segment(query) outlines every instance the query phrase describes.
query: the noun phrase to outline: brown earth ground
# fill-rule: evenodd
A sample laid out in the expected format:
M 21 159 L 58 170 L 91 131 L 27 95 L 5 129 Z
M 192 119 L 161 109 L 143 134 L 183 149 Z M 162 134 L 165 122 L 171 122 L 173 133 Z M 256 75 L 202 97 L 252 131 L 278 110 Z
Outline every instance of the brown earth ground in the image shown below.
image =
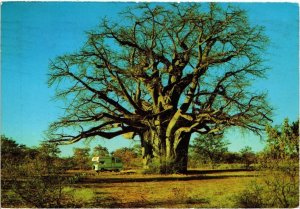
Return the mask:
M 250 182 L 259 179 L 259 172 L 255 171 L 249 171 L 235 169 L 231 170 L 192 170 L 186 175 L 175 174 L 171 175 L 140 174 L 133 171 L 122 172 L 118 173 L 110 172 L 104 172 L 97 174 L 90 172 L 86 172 L 77 183 L 70 185 L 66 190 L 75 191 L 75 198 L 79 201 L 83 203 L 84 207 L 107 207 L 112 208 L 119 207 L 137 207 L 150 208 L 154 207 L 177 208 L 189 207 L 190 208 L 208 207 L 212 208 L 237 207 L 235 203 L 235 196 L 245 189 Z

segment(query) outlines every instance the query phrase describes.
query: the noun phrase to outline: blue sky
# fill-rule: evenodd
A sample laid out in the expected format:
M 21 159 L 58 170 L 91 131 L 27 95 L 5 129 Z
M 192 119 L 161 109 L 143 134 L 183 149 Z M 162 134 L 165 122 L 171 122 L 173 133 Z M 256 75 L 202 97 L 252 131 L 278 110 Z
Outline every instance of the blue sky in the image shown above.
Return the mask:
M 55 90 L 47 87 L 47 77 L 49 60 L 66 53 L 71 53 L 79 49 L 86 39 L 85 31 L 95 28 L 103 17 L 113 20 L 118 19 L 118 12 L 123 10 L 129 3 L 64 3 L 10 2 L 4 2 L 2 6 L 1 20 L 2 24 L 1 37 L 2 49 L 1 60 L 1 133 L 14 139 L 18 142 L 30 146 L 37 146 L 44 137 L 44 133 L 47 129 L 49 123 L 55 121 L 63 112 L 60 108 L 64 106 L 61 102 L 52 100 Z M 251 23 L 265 26 L 267 35 L 270 39 L 271 43 L 265 55 L 267 60 L 266 65 L 270 67 L 267 79 L 257 81 L 253 84 L 256 91 L 267 91 L 269 101 L 275 109 L 274 114 L 274 124 L 279 124 L 286 116 L 292 120 L 298 119 L 299 95 L 298 75 L 299 59 L 298 48 L 299 44 L 298 35 L 298 4 L 284 3 L 238 3 L 237 5 L 248 11 L 249 18 Z M 237 151 L 247 145 L 251 146 L 255 150 L 260 150 L 263 146 L 254 134 L 244 133 L 234 130 L 225 136 L 231 143 L 230 150 Z M 111 140 L 99 140 L 91 142 L 91 146 L 98 144 L 109 147 L 110 152 L 121 146 L 132 146 L 131 141 L 119 137 Z M 61 148 L 65 155 L 72 154 L 72 147 L 82 147 L 87 145 L 81 142 L 71 146 L 65 146 Z

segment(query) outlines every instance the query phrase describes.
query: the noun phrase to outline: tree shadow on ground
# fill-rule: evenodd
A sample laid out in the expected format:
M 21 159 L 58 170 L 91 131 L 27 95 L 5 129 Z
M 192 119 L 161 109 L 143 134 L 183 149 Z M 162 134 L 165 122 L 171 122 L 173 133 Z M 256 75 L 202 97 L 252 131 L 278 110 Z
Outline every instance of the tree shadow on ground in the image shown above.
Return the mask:
M 195 198 L 189 197 L 182 199 L 183 198 L 178 198 L 176 199 L 172 198 L 167 200 L 163 200 L 149 201 L 146 199 L 142 199 L 134 201 L 128 202 L 121 202 L 117 199 L 116 198 L 108 197 L 109 198 L 104 198 L 94 199 L 96 200 L 90 204 L 94 207 L 119 208 L 153 208 L 157 207 L 180 208 L 190 207 L 188 208 L 195 207 L 207 207 L 210 202 L 210 200 L 205 198 Z
M 110 177 L 100 178 L 102 177 L 94 178 L 84 177 L 80 179 L 77 183 L 82 184 L 106 183 L 115 183 L 136 182 L 159 182 L 164 181 L 162 182 L 171 181 L 184 181 L 197 180 L 218 179 L 223 179 L 235 177 L 254 177 L 258 174 L 239 175 L 238 172 L 243 172 L 247 170 L 243 169 L 234 169 L 232 170 L 192 170 L 187 173 L 189 174 L 177 176 L 179 175 L 172 176 L 166 175 L 156 176 L 146 175 L 142 177 L 135 177 L 134 175 L 129 177 L 128 176 L 122 177 Z M 234 172 L 234 174 L 229 174 L 223 175 L 220 173 L 226 173 Z M 212 173 L 213 174 L 216 173 L 216 175 L 211 175 Z
M 246 172 L 244 171 L 250 172 L 254 170 L 244 169 L 219 169 L 213 170 L 210 169 L 206 170 L 188 170 L 187 173 L 188 175 L 203 174 L 221 173 L 227 172 L 225 173 L 236 172 Z

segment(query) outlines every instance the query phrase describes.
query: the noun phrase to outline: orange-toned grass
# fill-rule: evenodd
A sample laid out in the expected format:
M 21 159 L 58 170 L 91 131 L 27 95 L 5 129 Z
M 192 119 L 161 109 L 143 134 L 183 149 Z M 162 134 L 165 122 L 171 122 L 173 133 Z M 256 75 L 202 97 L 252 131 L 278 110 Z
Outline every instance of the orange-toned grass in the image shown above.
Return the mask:
M 194 207 L 192 208 L 201 207 L 235 207 L 234 196 L 244 189 L 250 181 L 258 178 L 258 173 L 253 171 L 224 171 L 220 172 L 216 171 L 211 172 L 186 175 L 154 175 L 130 174 L 102 173 L 99 175 L 85 177 L 82 182 L 76 185 L 77 188 L 93 190 L 95 196 L 92 201 L 86 204 L 91 207 L 169 207 L 173 208 Z

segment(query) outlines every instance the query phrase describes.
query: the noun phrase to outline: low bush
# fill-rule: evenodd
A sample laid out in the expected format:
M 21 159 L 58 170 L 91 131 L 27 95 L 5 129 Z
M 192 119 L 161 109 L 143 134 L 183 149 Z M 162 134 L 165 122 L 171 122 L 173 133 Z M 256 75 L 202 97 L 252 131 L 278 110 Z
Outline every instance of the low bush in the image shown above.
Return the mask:
M 252 182 L 247 189 L 246 189 L 239 194 L 236 198 L 237 203 L 238 207 L 247 208 L 260 208 L 265 207 L 264 200 L 262 199 L 266 199 L 263 196 L 264 192 L 264 188 L 256 182 Z
M 18 164 L 11 164 L 13 165 L 6 164 L 2 169 L 4 174 L 1 180 L 3 186 L 2 189 L 2 198 L 1 202 L 4 207 L 26 207 L 49 208 L 74 207 L 81 207 L 82 205 L 80 201 L 76 201 L 70 192 L 65 192 L 64 188 L 74 180 L 74 177 L 72 177 L 65 175 L 64 163 L 61 159 L 38 153 L 35 157 L 27 156 Z M 6 200 L 3 200 L 4 196 Z
M 296 208 L 299 204 L 299 179 L 298 164 L 295 164 L 295 162 L 289 162 L 285 161 L 283 164 L 283 162 L 275 164 L 269 164 L 267 170 L 261 171 L 265 173 L 261 181 L 256 181 L 251 183 L 247 188 L 238 195 L 236 197 L 237 207 L 254 208 L 269 207 L 286 208 Z

